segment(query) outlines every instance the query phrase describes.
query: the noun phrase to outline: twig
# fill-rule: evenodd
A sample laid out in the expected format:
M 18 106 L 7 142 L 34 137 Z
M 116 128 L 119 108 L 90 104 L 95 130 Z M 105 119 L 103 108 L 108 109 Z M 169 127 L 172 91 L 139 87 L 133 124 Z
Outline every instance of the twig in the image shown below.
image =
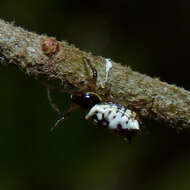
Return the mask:
M 176 129 L 182 129 L 189 128 L 190 124 L 190 92 L 178 87 L 162 82 L 158 79 L 154 79 L 148 76 L 133 71 L 128 67 L 126 67 L 112 61 L 112 67 L 109 74 L 108 80 L 111 85 L 111 90 L 109 94 L 105 94 L 104 85 L 106 74 L 106 62 L 105 58 L 99 56 L 95 56 L 91 54 L 80 50 L 64 41 L 60 42 L 53 38 L 43 35 L 38 35 L 0 20 L 0 60 L 6 64 L 14 64 L 24 71 L 28 74 L 33 76 L 38 79 L 42 80 L 53 87 L 58 88 L 63 91 L 70 93 L 76 93 L 79 91 L 84 91 L 89 79 L 89 75 L 92 75 L 83 63 L 82 58 L 85 57 L 91 60 L 98 72 L 98 79 L 97 84 L 98 90 L 98 94 L 103 97 L 104 101 L 111 101 L 119 103 L 123 105 L 129 105 L 135 109 L 142 118 L 149 118 L 163 122 Z

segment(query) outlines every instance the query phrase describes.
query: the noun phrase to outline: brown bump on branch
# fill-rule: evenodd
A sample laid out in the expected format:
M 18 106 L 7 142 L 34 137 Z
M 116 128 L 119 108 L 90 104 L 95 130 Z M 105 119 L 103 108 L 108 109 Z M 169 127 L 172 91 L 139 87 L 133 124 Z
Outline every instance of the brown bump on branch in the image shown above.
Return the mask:
M 59 42 L 54 38 L 47 38 L 43 39 L 42 45 L 42 49 L 45 54 L 49 56 L 55 55 L 59 50 Z

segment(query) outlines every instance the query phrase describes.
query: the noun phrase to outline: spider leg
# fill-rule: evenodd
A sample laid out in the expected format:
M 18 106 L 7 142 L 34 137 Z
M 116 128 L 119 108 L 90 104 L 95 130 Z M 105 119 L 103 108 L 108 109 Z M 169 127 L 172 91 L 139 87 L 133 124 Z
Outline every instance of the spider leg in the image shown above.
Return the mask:
M 88 65 L 91 69 L 93 74 L 91 81 L 92 82 L 90 86 L 89 85 L 90 91 L 96 91 L 96 87 L 97 77 L 97 70 L 96 69 L 92 64 L 90 60 L 91 59 L 89 59 L 85 57 L 83 57 L 83 62 Z
M 60 115 L 62 114 L 62 113 L 59 108 L 53 101 L 51 97 L 51 93 L 50 88 L 47 88 L 47 94 L 49 102 L 52 108 Z
M 106 81 L 105 84 L 104 89 L 103 87 L 104 92 L 104 96 L 109 96 L 111 91 L 112 84 L 110 82 Z
M 61 122 L 63 121 L 69 116 L 77 109 L 80 107 L 79 106 L 75 104 L 72 104 L 70 108 L 63 114 L 62 114 L 61 118 L 57 120 L 53 127 L 52 127 L 50 131 L 53 132 L 54 129 L 57 128 L 57 127 L 60 123 Z

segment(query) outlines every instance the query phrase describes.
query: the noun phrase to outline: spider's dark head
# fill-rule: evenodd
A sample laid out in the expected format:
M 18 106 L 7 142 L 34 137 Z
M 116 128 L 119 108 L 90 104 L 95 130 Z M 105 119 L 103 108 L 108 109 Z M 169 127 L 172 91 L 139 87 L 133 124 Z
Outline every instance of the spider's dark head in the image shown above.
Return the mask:
M 89 109 L 94 106 L 94 105 L 99 103 L 101 102 L 101 98 L 98 95 L 98 94 L 92 92 L 88 92 L 82 95 L 71 95 L 71 100 L 75 103 L 81 106 L 82 108 Z

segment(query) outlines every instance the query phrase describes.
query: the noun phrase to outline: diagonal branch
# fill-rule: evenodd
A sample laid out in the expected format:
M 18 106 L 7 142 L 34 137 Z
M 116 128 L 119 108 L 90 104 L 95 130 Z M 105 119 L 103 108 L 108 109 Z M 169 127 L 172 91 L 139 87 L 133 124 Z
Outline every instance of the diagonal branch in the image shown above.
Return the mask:
M 189 128 L 190 124 L 190 92 L 178 87 L 162 82 L 158 79 L 154 79 L 150 77 L 131 70 L 129 67 L 126 67 L 112 61 L 112 67 L 109 74 L 108 80 L 111 85 L 111 89 L 109 94 L 105 94 L 104 85 L 106 74 L 106 59 L 99 56 L 95 56 L 91 54 L 80 50 L 64 41 L 59 42 L 54 38 L 29 32 L 21 28 L 0 20 L 0 59 L 1 63 L 10 64 L 14 64 L 24 71 L 28 74 L 38 79 L 42 80 L 53 87 L 69 93 L 76 93 L 79 91 L 84 91 L 88 83 L 89 75 L 92 75 L 86 68 L 83 62 L 82 58 L 85 57 L 91 60 L 98 72 L 98 79 L 97 84 L 98 90 L 98 94 L 103 97 L 104 101 L 111 101 L 119 103 L 126 106 L 129 105 L 138 112 L 142 118 L 149 118 L 163 122 L 174 128 L 179 129 Z

